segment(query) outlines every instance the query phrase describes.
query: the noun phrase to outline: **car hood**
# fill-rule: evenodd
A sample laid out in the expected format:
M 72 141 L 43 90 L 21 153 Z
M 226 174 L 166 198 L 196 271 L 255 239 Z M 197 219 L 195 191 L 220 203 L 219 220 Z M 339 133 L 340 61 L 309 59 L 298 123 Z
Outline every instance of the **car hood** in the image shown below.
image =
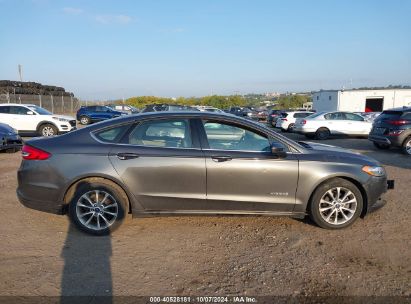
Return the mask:
M 308 142 L 304 141 L 302 142 L 298 142 L 310 150 L 316 153 L 320 154 L 324 157 L 324 161 L 332 161 L 345 162 L 358 163 L 364 165 L 382 165 L 378 161 L 370 157 L 360 153 L 347 149 L 330 145 L 313 142 Z

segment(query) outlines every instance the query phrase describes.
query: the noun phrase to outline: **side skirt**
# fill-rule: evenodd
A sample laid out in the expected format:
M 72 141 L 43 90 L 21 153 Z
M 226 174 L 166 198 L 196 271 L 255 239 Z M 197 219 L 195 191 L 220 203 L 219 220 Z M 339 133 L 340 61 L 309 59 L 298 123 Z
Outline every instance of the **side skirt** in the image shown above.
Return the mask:
M 262 211 L 233 211 L 211 210 L 200 210 L 202 211 L 194 210 L 175 210 L 177 211 L 169 210 L 164 211 L 154 210 L 148 210 L 144 211 L 138 211 L 137 213 L 133 213 L 132 218 L 139 218 L 159 216 L 176 216 L 187 215 L 191 216 L 196 215 L 233 215 L 264 216 L 286 216 L 301 219 L 303 219 L 307 214 L 303 212 L 284 212 Z

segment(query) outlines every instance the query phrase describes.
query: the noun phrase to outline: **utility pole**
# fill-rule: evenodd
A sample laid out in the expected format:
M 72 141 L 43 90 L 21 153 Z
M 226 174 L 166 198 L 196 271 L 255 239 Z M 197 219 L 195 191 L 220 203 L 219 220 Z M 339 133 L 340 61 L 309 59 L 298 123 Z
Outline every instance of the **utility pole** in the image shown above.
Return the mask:
M 22 83 L 23 81 L 23 68 L 21 64 L 18 65 L 18 69 L 20 80 Z

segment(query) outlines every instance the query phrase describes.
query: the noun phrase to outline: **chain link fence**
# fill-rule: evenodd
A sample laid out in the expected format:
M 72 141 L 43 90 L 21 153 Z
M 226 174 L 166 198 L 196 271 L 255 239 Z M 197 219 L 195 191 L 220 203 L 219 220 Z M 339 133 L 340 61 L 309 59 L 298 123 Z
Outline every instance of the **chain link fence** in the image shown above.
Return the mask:
M 81 106 L 81 102 L 77 98 L 70 96 L 43 95 L 30 95 L 20 94 L 6 93 L 4 94 L 0 94 L 0 103 L 6 103 L 29 104 L 33 104 L 41 107 L 55 114 L 69 114 L 74 115 Z

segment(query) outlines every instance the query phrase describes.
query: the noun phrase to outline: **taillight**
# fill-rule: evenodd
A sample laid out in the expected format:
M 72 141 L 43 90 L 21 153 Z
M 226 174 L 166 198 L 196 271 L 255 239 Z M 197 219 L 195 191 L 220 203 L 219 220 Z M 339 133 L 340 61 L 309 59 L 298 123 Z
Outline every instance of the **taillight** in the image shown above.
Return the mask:
M 23 159 L 28 160 L 44 160 L 48 159 L 51 155 L 51 154 L 47 152 L 42 150 L 28 145 L 24 145 L 22 149 L 22 155 Z
M 271 114 L 271 117 L 276 117 L 278 115 L 274 114 Z
M 287 121 L 287 119 L 285 118 L 280 119 L 283 121 Z
M 392 125 L 403 125 L 408 124 L 411 122 L 407 120 L 390 120 L 386 122 Z
M 308 122 L 306 120 L 302 120 L 301 123 L 302 124 L 304 125 Z

